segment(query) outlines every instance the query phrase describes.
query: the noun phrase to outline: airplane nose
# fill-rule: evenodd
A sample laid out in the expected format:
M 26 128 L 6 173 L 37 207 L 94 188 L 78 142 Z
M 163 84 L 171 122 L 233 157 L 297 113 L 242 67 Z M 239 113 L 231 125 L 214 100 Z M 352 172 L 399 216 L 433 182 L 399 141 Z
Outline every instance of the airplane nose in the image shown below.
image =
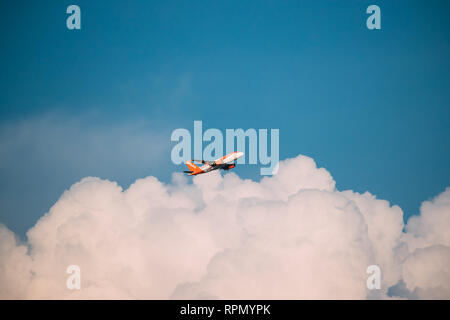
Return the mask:
M 243 156 L 245 154 L 242 152 L 238 152 L 237 154 L 237 158 L 239 158 Z

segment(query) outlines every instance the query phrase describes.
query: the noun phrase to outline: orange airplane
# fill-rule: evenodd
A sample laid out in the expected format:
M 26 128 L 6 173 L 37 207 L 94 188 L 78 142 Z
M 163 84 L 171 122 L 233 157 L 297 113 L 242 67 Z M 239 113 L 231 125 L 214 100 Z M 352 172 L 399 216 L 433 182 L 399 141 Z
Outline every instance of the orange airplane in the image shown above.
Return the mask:
M 228 170 L 234 168 L 237 163 L 234 162 L 245 154 L 242 152 L 235 151 L 218 159 L 214 161 L 196 160 L 186 161 L 186 164 L 190 171 L 183 171 L 184 173 L 188 173 L 188 175 L 196 175 L 206 173 L 217 169 Z M 198 162 L 203 164 L 203 166 L 199 167 L 192 162 Z

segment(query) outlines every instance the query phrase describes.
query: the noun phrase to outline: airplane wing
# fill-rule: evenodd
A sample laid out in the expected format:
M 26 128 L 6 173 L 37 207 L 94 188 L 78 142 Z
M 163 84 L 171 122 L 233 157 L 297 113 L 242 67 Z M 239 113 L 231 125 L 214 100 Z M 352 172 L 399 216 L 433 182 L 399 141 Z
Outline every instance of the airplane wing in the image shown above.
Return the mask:
M 197 162 L 204 164 L 213 165 L 215 164 L 215 161 L 199 160 L 192 159 L 191 161 L 194 162 L 194 161 Z

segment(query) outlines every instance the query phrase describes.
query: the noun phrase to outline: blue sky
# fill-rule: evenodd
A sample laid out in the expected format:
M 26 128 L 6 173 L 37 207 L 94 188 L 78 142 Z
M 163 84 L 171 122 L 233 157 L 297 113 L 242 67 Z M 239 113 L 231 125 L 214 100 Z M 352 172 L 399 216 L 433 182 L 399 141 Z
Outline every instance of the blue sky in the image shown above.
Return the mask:
M 202 120 L 204 128 L 280 128 L 280 159 L 303 154 L 313 157 L 318 164 L 331 172 L 339 189 L 350 189 L 360 192 L 368 191 L 401 206 L 407 216 L 418 213 L 420 203 L 441 192 L 450 184 L 450 154 L 448 143 L 450 136 L 450 30 L 447 19 L 450 3 L 441 1 L 120 1 L 76 1 L 4 2 L 0 3 L 0 93 L 0 138 L 2 159 L 0 163 L 0 222 L 22 235 L 48 210 L 66 188 L 88 174 L 114 180 L 125 187 L 137 178 L 152 174 L 167 183 L 173 171 L 186 170 L 170 163 L 170 133 L 177 128 L 193 129 L 193 120 Z M 71 4 L 79 4 L 82 16 L 82 30 L 71 31 L 66 28 L 66 7 Z M 366 28 L 366 7 L 376 3 L 381 9 L 382 29 L 371 31 Z M 243 177 L 259 179 L 259 166 L 245 166 L 234 171 Z

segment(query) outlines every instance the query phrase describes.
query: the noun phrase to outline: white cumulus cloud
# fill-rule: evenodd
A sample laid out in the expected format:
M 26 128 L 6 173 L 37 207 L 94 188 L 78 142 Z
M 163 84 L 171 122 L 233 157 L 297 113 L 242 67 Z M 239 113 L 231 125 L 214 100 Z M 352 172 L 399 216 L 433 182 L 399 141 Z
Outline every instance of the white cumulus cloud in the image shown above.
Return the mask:
M 163 184 L 152 176 L 138 180 L 124 191 L 116 182 L 91 177 L 85 178 L 71 187 L 27 234 L 27 243 L 20 243 L 14 234 L 4 226 L 0 226 L 0 298 L 7 299 L 76 299 L 80 298 L 181 299 L 211 298 L 230 299 L 303 299 L 428 298 L 450 298 L 450 188 L 434 199 L 423 203 L 420 215 L 411 218 L 404 227 L 402 209 L 370 194 L 336 190 L 334 179 L 326 169 L 317 167 L 311 158 L 299 156 L 281 162 L 277 176 L 263 178 L 260 182 L 240 179 L 234 172 L 222 176 L 217 172 L 194 177 L 192 184 L 182 174 L 174 174 L 171 184 Z M 382 274 L 381 290 L 369 290 L 366 285 L 368 265 L 380 266 Z M 78 265 L 81 270 L 81 290 L 69 290 L 66 286 L 68 265 Z

